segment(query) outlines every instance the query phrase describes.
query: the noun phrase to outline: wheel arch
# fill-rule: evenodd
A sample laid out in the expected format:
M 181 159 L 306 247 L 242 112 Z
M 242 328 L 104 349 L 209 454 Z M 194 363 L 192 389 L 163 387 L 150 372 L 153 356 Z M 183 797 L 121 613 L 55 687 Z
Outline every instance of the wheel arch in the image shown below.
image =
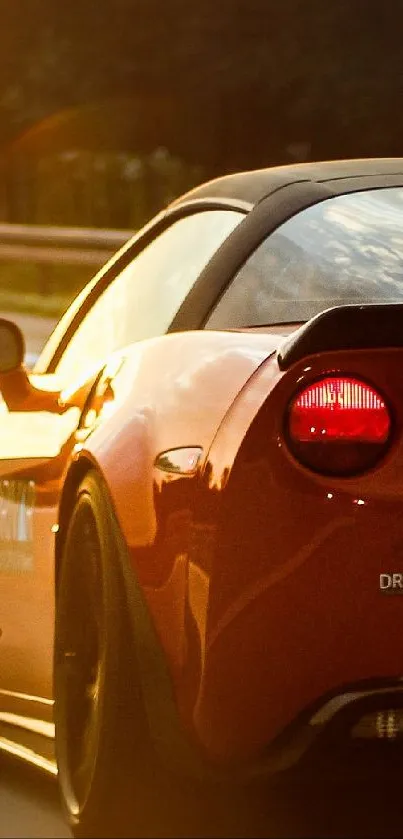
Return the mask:
M 130 635 L 138 665 L 138 675 L 152 741 L 156 750 L 166 765 L 189 777 L 204 779 L 211 777 L 211 769 L 191 743 L 182 726 L 174 697 L 174 689 L 162 646 L 158 638 L 151 615 L 135 573 L 118 519 L 115 515 L 119 560 L 125 602 L 128 613 L 131 630 Z M 95 472 L 102 483 L 104 491 L 114 511 L 114 504 L 106 479 L 98 463 L 84 452 L 77 460 L 72 463 L 67 473 L 59 506 L 59 526 L 56 536 L 56 564 L 55 583 L 57 588 L 65 539 L 78 488 L 85 477 L 91 472 Z
M 55 586 L 57 591 L 59 577 L 62 553 L 69 521 L 74 506 L 75 496 L 79 486 L 87 473 L 91 470 L 97 468 L 94 462 L 87 456 L 83 456 L 71 464 L 64 481 L 62 492 L 59 504 L 58 519 L 58 528 L 55 543 Z

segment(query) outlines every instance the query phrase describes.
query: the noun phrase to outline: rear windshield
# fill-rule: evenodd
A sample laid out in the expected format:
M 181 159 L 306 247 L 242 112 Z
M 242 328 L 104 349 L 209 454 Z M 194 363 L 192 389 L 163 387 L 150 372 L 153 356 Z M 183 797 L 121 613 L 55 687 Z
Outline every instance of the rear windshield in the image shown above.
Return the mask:
M 219 301 L 207 324 L 207 328 L 226 328 L 264 324 L 303 322 L 327 308 L 350 303 L 403 302 L 403 186 L 364 191 L 333 197 L 303 211 L 287 221 L 264 241 L 245 263 Z

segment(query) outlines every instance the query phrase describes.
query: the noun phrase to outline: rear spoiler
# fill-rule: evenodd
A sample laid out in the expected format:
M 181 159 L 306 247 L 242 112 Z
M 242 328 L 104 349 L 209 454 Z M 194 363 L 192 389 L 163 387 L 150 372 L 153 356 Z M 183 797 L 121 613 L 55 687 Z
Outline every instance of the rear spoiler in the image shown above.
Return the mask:
M 390 304 L 359 304 L 338 306 L 327 310 L 314 317 L 290 335 L 279 348 L 277 358 L 280 369 L 285 370 L 304 357 L 321 352 L 339 350 L 389 348 L 403 348 L 403 303 L 392 303 Z

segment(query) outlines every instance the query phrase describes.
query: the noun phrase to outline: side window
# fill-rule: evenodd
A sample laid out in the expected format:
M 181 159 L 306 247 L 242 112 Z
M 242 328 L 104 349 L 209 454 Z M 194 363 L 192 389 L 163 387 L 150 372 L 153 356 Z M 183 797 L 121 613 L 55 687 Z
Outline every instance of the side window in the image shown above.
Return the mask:
M 154 240 L 116 277 L 99 297 L 77 329 L 60 360 L 56 371 L 62 378 L 69 379 L 79 374 L 85 364 L 94 365 L 111 353 L 131 343 L 164 334 L 202 270 L 225 239 L 245 217 L 240 212 L 221 210 L 199 212 L 180 219 L 167 228 Z

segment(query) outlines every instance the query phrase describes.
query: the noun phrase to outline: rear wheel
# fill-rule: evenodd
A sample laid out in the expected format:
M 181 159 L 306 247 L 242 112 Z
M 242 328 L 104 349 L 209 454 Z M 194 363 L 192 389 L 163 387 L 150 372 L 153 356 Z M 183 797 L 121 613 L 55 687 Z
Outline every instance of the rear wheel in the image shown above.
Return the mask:
M 142 699 L 120 561 L 121 539 L 116 518 L 101 478 L 91 471 L 79 486 L 66 535 L 57 589 L 55 634 L 54 679 L 56 740 L 59 786 L 63 808 L 74 837 L 87 837 L 236 835 L 236 800 L 242 797 L 239 791 L 209 785 L 174 775 L 161 765 L 154 752 Z M 229 815 L 231 833 L 226 830 Z
M 62 802 L 70 826 L 75 836 L 97 836 L 124 835 L 127 829 L 145 834 L 150 825 L 146 802 L 152 799 L 152 785 L 156 775 L 151 746 L 136 673 L 136 666 L 129 629 L 126 603 L 118 559 L 117 525 L 109 500 L 96 473 L 89 473 L 79 487 L 65 542 L 56 603 L 54 682 L 55 692 L 56 749 Z M 129 794 L 134 806 L 128 807 Z

